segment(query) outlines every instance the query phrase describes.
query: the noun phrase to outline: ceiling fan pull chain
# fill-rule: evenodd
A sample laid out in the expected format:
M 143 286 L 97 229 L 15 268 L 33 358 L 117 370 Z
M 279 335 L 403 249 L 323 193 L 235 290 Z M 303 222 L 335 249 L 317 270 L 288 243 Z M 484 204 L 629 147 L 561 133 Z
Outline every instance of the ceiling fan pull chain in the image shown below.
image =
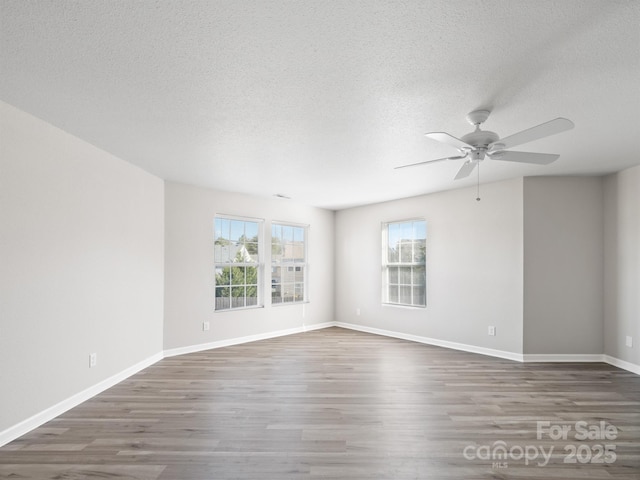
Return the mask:
M 478 162 L 477 171 L 477 194 L 476 201 L 478 201 L 479 202 L 481 200 L 479 191 L 480 185 L 480 162 Z

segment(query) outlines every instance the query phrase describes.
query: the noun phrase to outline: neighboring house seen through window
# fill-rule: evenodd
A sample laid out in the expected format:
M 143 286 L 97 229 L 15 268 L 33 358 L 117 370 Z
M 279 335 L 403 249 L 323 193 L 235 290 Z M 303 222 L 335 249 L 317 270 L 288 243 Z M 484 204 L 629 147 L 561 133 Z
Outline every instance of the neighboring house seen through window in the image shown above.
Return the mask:
M 263 266 L 262 261 L 262 220 L 244 219 L 217 216 L 215 220 L 214 233 L 215 291 L 215 311 L 262 306 L 263 302 L 261 292 Z
M 271 269 L 271 286 L 272 304 L 277 304 L 303 302 L 307 300 L 307 265 L 306 261 L 307 253 L 307 227 L 292 225 L 273 223 L 271 231 L 272 262 Z
M 383 288 L 383 303 L 408 306 L 421 307 L 426 306 L 426 270 L 425 266 L 426 248 L 426 222 L 422 220 L 409 220 L 383 224 L 382 232 L 383 240 L 382 282 Z

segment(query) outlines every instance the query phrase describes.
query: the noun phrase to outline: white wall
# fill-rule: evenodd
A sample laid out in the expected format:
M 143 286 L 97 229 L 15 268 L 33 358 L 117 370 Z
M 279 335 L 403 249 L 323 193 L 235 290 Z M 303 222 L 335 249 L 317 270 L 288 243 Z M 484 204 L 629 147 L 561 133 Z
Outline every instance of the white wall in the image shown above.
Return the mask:
M 602 179 L 598 177 L 533 177 L 524 179 L 524 354 L 602 354 L 604 249 L 603 242 L 603 200 Z
M 604 178 L 605 236 L 605 290 L 604 353 L 621 360 L 640 366 L 640 165 Z M 631 336 L 633 340 L 633 347 L 626 347 L 625 342 L 626 336 Z
M 0 432 L 160 352 L 162 348 L 163 284 L 163 183 L 158 179 L 36 118 L 0 102 L 0 392 Z M 98 366 L 89 369 L 89 355 L 92 351 L 98 354 Z
M 166 208 L 165 227 L 166 263 L 164 348 L 171 349 L 290 329 L 333 321 L 334 307 L 334 215 L 332 211 L 300 205 L 288 200 L 262 198 L 167 182 L 165 189 Z M 309 224 L 308 254 L 309 270 L 309 304 L 270 306 L 270 289 L 266 289 L 265 308 L 214 312 L 213 222 L 216 214 L 224 214 L 265 219 L 265 229 L 270 232 L 270 222 L 275 221 Z M 266 273 L 270 274 L 270 248 L 267 248 Z M 210 331 L 202 331 L 203 321 L 210 321 Z
M 336 212 L 336 321 L 514 353 L 522 353 L 523 279 L 522 225 L 523 221 L 522 179 L 482 185 L 482 201 L 476 202 L 475 188 L 461 189 L 344 210 Z M 381 305 L 381 223 L 405 219 L 423 216 L 427 223 L 427 308 L 406 308 Z M 497 336 L 487 336 L 488 325 L 497 326 Z M 359 307 L 361 316 L 355 315 Z

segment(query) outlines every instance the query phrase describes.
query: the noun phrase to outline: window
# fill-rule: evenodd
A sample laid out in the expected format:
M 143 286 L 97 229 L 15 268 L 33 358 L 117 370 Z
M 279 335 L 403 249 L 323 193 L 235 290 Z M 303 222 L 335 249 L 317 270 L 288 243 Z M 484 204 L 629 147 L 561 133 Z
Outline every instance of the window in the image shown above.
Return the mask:
M 426 303 L 426 270 L 425 266 L 426 248 L 426 222 L 422 220 L 409 220 L 383 224 L 383 256 L 382 269 L 383 303 L 409 306 L 424 307 Z
M 214 235 L 215 291 L 215 311 L 261 306 L 263 302 L 261 293 L 262 273 L 262 221 L 219 216 L 215 217 Z
M 271 286 L 272 304 L 303 302 L 307 300 L 307 293 L 306 282 L 307 278 L 306 247 L 307 227 L 273 223 L 272 228 L 271 244 L 272 248 L 272 262 L 271 269 L 272 273 Z

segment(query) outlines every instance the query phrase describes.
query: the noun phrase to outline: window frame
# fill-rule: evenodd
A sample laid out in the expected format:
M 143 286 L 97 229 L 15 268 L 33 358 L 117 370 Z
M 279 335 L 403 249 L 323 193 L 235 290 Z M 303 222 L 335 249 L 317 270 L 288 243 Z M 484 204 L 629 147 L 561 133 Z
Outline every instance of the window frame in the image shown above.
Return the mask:
M 309 232 L 310 226 L 307 224 L 300 224 L 292 222 L 275 220 L 271 222 L 270 235 L 271 273 L 270 294 L 271 305 L 276 307 L 290 305 L 296 305 L 309 303 L 309 264 L 308 260 L 309 244 Z M 303 230 L 303 251 L 304 259 L 300 261 L 287 262 L 283 261 L 276 261 L 273 253 L 274 245 L 273 241 L 276 236 L 274 236 L 274 227 L 284 227 L 299 228 Z M 281 293 L 280 302 L 274 302 L 274 289 L 278 285 L 284 285 L 284 282 L 274 283 L 274 269 L 279 267 L 282 271 L 286 270 L 293 273 L 294 277 L 300 267 L 302 270 L 302 282 L 295 282 L 294 278 L 294 300 L 290 301 L 285 301 Z M 295 301 L 296 284 L 301 284 L 303 290 L 301 299 Z
M 259 308 L 264 308 L 264 266 L 265 260 L 264 243 L 264 219 L 237 215 L 221 214 L 215 214 L 214 218 L 213 227 L 214 253 L 213 251 L 213 289 L 214 293 L 213 298 L 213 311 L 218 313 Z M 221 259 L 216 258 L 216 243 L 220 235 L 218 231 L 217 224 L 217 220 L 223 220 L 257 224 L 257 242 L 247 242 L 250 243 L 257 243 L 257 260 L 253 262 L 218 261 Z M 217 293 L 219 288 L 226 288 L 237 288 L 241 287 L 245 289 L 244 301 L 242 306 L 233 306 L 232 295 L 228 296 L 230 300 L 228 308 L 218 308 Z M 230 283 L 225 286 L 218 285 L 217 280 L 217 272 L 219 268 L 232 268 L 239 267 L 245 269 L 245 274 L 244 283 L 240 284 L 233 284 L 233 271 L 229 271 Z M 246 267 L 255 267 L 257 275 L 256 283 L 247 284 L 246 271 Z M 247 288 L 256 286 L 256 305 L 247 305 L 247 299 L 252 297 L 247 297 Z M 246 225 L 242 228 L 246 233 Z
M 381 296 L 383 305 L 406 308 L 427 308 L 426 255 L 427 224 L 426 219 L 417 217 L 408 219 L 383 222 L 381 228 L 382 245 L 381 252 L 382 261 L 381 264 Z M 408 244 L 402 242 L 402 238 L 398 239 L 400 247 L 397 261 L 393 261 L 389 259 L 390 248 L 389 241 L 389 226 L 412 223 L 412 234 L 410 242 L 412 246 L 411 255 L 411 261 L 402 261 L 402 245 Z M 410 287 L 411 297 L 410 303 L 401 301 L 400 287 Z M 418 241 L 422 241 L 424 246 L 424 253 L 422 256 L 422 261 L 415 261 L 416 252 L 415 247 Z M 400 268 L 406 268 L 411 266 L 409 283 L 402 283 L 400 279 L 401 275 Z M 415 228 L 414 224 L 418 222 L 423 222 L 424 238 L 417 238 L 415 234 Z M 422 283 L 415 281 L 415 267 L 423 269 L 422 278 Z M 415 289 L 421 289 L 424 303 L 416 303 L 415 299 Z M 395 302 L 391 297 L 390 290 L 392 286 L 396 286 L 398 290 Z M 391 274 L 394 267 L 399 269 L 396 271 L 397 279 L 396 283 L 391 281 Z

